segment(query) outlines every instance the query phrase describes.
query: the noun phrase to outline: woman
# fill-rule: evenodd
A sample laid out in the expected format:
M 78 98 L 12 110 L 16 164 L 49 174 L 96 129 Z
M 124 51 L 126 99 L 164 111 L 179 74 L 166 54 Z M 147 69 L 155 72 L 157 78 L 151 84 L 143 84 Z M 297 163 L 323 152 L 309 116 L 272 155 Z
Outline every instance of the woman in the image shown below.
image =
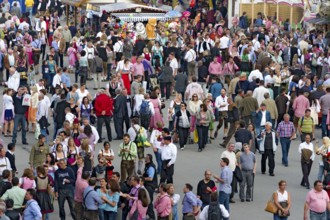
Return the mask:
M 168 190 L 168 192 L 167 190 L 169 196 L 170 196 L 172 204 L 172 211 L 171 216 L 172 214 L 172 220 L 178 220 L 178 207 L 177 207 L 180 200 L 180 196 L 179 194 L 175 194 L 174 189 L 174 185 L 172 184 L 167 184 Z
M 96 189 L 96 191 L 99 196 L 99 197 L 103 197 L 103 198 L 107 196 L 108 189 L 107 188 L 107 183 L 105 179 L 106 178 L 101 178 L 100 181 L 100 187 Z M 99 209 L 98 208 L 99 214 L 99 220 L 105 220 L 105 209 L 107 205 L 108 204 L 104 203 L 98 205 Z
M 3 133 L 5 137 L 11 137 L 13 133 L 14 117 L 14 108 L 13 101 L 12 97 L 13 91 L 12 89 L 9 89 L 5 90 L 5 93 L 3 97 L 3 114 L 4 126 Z M 9 131 L 9 136 L 8 134 Z
M 134 101 L 133 116 L 138 116 L 139 114 L 142 102 L 144 100 L 144 96 L 145 92 L 143 87 L 139 88 L 139 93 L 134 96 Z
M 29 168 L 25 168 L 22 176 L 19 180 L 20 187 L 26 190 L 27 189 L 31 188 L 35 189 L 36 187 L 36 183 L 34 177 L 33 170 Z
M 103 145 L 103 149 L 100 150 L 98 156 L 98 158 L 105 158 L 106 167 L 106 171 L 107 181 L 109 181 L 110 180 L 112 176 L 113 170 L 112 160 L 113 160 L 115 155 L 113 150 L 111 148 L 110 142 L 106 141 L 105 141 Z
M 241 72 L 248 72 L 248 74 L 251 70 L 251 60 L 249 54 L 249 49 L 247 48 L 246 47 L 243 51 L 243 53 L 241 59 Z
M 112 65 L 115 60 L 115 53 L 113 52 L 113 48 L 111 44 L 107 44 L 106 48 L 107 60 L 107 76 L 106 80 L 110 80 L 111 79 Z
M 150 62 L 151 62 L 151 56 L 149 52 L 149 50 L 146 46 L 143 50 L 142 56 L 143 54 L 144 58 Z
M 63 146 L 61 143 L 58 143 L 56 146 L 55 151 L 53 153 L 55 159 L 55 163 L 56 163 L 61 159 L 65 159 L 67 158 L 66 153 L 65 151 L 64 153 Z
M 154 90 L 150 95 L 150 101 L 153 105 L 154 109 L 154 115 L 151 115 L 150 120 L 150 129 L 157 129 L 157 122 L 159 122 L 163 123 L 163 120 L 161 112 L 161 102 L 157 95 L 157 94 Z
M 183 150 L 184 150 L 186 143 L 187 145 L 187 140 L 190 134 L 189 130 L 190 128 L 190 115 L 189 111 L 186 110 L 187 104 L 185 103 L 181 103 L 181 110 L 176 113 L 176 117 L 174 125 L 174 130 L 178 130 L 179 139 L 180 149 Z
M 80 124 L 78 119 L 76 117 L 73 122 L 72 131 L 72 133 L 71 134 L 74 141 L 75 145 L 79 147 L 80 145 L 81 144 L 79 139 L 78 138 L 80 134 Z
M 97 187 L 100 187 L 101 185 L 100 181 L 106 179 L 106 161 L 104 157 L 100 157 L 98 160 L 98 164 L 93 168 L 91 177 L 95 177 L 97 181 L 96 184 Z
M 252 136 L 252 140 L 250 148 L 250 150 L 254 153 L 257 151 L 255 150 L 259 150 L 257 139 L 256 140 L 257 135 L 255 129 L 255 125 L 253 124 L 249 124 L 247 128 L 248 130 L 249 131 L 250 131 Z
M 68 55 L 69 64 L 71 68 L 75 67 L 75 66 L 77 59 L 77 52 L 75 48 L 74 47 L 75 42 L 73 42 L 69 45 L 71 46 L 67 49 L 67 57 Z
M 203 101 L 199 100 L 198 96 L 196 93 L 192 95 L 192 99 L 188 101 L 188 109 L 190 113 L 191 117 L 190 122 L 191 120 L 191 123 L 190 132 L 194 132 L 195 129 L 196 115 L 200 110 L 200 105 L 201 107 L 202 102 Z
M 47 84 L 51 86 L 53 83 L 53 79 L 56 73 L 57 67 L 56 60 L 55 62 L 54 57 L 53 55 L 49 55 L 48 57 L 49 59 L 47 60 L 48 70 Z
M 78 114 L 79 115 L 78 119 L 81 120 L 83 119 L 81 118 L 88 118 L 89 121 L 90 119 L 90 118 L 93 113 L 93 106 L 90 102 L 88 97 L 86 96 L 82 99 L 82 103 L 80 105 L 80 110 Z
M 86 125 L 83 129 L 83 133 L 81 133 L 78 137 L 78 141 L 79 139 L 81 143 L 82 141 L 82 139 L 88 139 L 89 141 L 89 145 L 93 146 L 94 147 L 95 136 L 92 132 L 92 129 L 90 125 Z
M 274 214 L 274 220 L 287 220 L 288 217 L 287 216 L 291 207 L 291 195 L 286 190 L 287 183 L 285 180 L 281 180 L 278 184 L 279 188 L 276 192 L 273 193 L 274 202 L 279 211 L 278 213 Z
M 31 43 L 31 42 L 28 38 L 26 41 L 25 48 L 25 52 L 27 56 L 28 62 L 28 68 L 30 65 L 34 65 L 33 54 Z
M 279 68 L 276 68 L 275 70 L 275 74 L 273 75 L 274 83 L 274 98 L 276 98 L 280 93 L 281 86 L 282 80 L 282 78 L 281 73 Z
M 159 66 L 162 66 L 163 64 L 163 48 L 160 44 L 159 41 L 155 41 L 155 43 L 151 50 L 152 54 L 152 64 L 155 68 L 156 64 L 156 60 L 159 61 Z
M 87 54 L 85 50 L 82 50 L 77 56 L 78 61 L 79 59 L 79 71 L 76 71 L 76 81 L 77 81 L 78 73 L 80 77 L 80 84 L 86 84 L 86 82 L 88 75 L 88 70 L 89 66 L 88 63 Z
M 54 181 L 55 173 L 55 172 L 58 168 L 56 164 L 55 163 L 55 158 L 53 154 L 54 153 L 49 153 L 48 155 L 47 153 L 46 160 L 44 166 L 47 166 L 48 168 L 48 175 L 50 175 Z
M 50 22 L 48 28 L 48 43 L 51 48 L 51 46 L 52 44 L 54 31 L 53 26 Z M 47 20 L 47 17 L 46 18 Z
M 83 104 L 83 100 L 86 96 L 88 99 L 88 100 L 92 100 L 92 98 L 89 92 L 86 88 L 86 84 L 81 84 L 79 89 L 77 89 L 78 99 L 77 103 L 81 104 L 82 102 Z
M 41 46 L 42 60 L 44 60 L 46 51 L 46 47 L 48 40 L 46 30 L 43 28 L 41 28 L 40 37 Z
M 72 168 L 74 165 L 75 167 L 75 165 L 77 161 L 77 157 L 79 153 L 79 149 L 75 144 L 74 140 L 71 136 L 68 140 L 68 144 L 67 149 L 68 147 L 67 158 L 67 165 Z
M 138 191 L 138 199 L 134 201 L 132 206 L 129 212 L 129 217 L 131 218 L 137 211 L 137 220 L 146 220 L 146 215 L 148 207 L 148 203 L 149 203 L 147 195 L 146 190 L 142 188 L 141 187 Z
M 322 139 L 323 143 L 321 147 L 318 150 L 316 147 L 316 154 L 319 155 L 320 155 L 319 168 L 318 177 L 317 179 L 321 181 L 323 180 L 323 175 L 324 177 L 326 172 L 327 174 L 329 166 L 327 160 L 328 156 L 328 152 L 330 152 L 330 141 L 329 137 L 323 137 Z
M 85 138 L 81 140 L 81 145 L 79 151 L 79 155 L 84 158 L 84 170 L 87 171 L 91 172 L 92 171 L 94 154 L 93 151 L 93 149 L 91 145 L 89 145 L 89 142 L 87 138 Z
M 36 199 L 40 208 L 42 215 L 42 219 L 45 220 L 47 212 L 48 213 L 52 213 L 54 210 L 53 205 L 51 201 L 51 198 L 47 191 L 48 187 L 51 187 L 51 181 L 48 176 L 44 167 L 40 166 L 36 168 L 37 176 L 35 179 L 36 183 Z
M 80 110 L 80 109 L 77 104 L 76 105 L 75 98 L 73 97 L 71 97 L 69 101 L 70 105 L 69 108 L 70 106 L 70 112 L 76 117 L 74 118 L 78 118 L 78 113 Z
M 32 128 L 30 132 L 30 133 L 34 133 L 35 132 L 36 124 L 36 119 L 38 108 L 39 98 L 39 94 L 36 86 L 33 86 L 31 89 L 32 93 L 30 101 L 30 104 L 28 112 L 28 123 L 30 123 L 32 124 Z
M 205 147 L 208 141 L 208 134 L 209 124 L 211 120 L 212 122 L 212 116 L 210 112 L 205 104 L 201 104 L 200 106 L 200 110 L 197 114 L 196 117 L 197 121 L 196 123 L 196 127 L 198 134 L 198 152 L 201 152 Z
M 163 134 L 163 128 L 164 126 L 161 122 L 157 123 L 157 129 L 154 129 L 151 134 L 150 137 L 150 142 L 152 146 L 155 156 L 157 163 L 157 174 L 160 174 L 162 169 L 161 149 L 161 145 L 163 140 L 162 136 Z
M 175 99 L 170 102 L 170 106 L 168 110 L 168 116 L 169 126 L 169 130 L 172 131 L 174 127 L 175 116 L 178 111 L 180 111 L 181 107 L 182 99 L 182 95 L 180 93 L 176 93 Z
M 99 216 L 100 220 L 116 220 L 117 214 L 117 205 L 119 201 L 120 195 L 120 187 L 118 183 L 114 180 L 109 180 L 109 189 L 108 191 L 106 187 L 107 183 L 104 178 L 101 181 L 101 185 L 104 187 L 96 191 L 100 193 L 100 196 L 105 196 L 105 198 L 103 197 L 105 202 L 104 204 L 99 206 Z
M 130 62 L 129 59 L 125 59 L 124 62 L 124 66 L 123 64 L 122 69 L 119 70 L 119 75 L 121 76 L 122 84 L 127 90 L 129 96 L 131 94 L 130 87 L 130 83 L 132 79 L 132 71 L 131 69 L 132 67 Z

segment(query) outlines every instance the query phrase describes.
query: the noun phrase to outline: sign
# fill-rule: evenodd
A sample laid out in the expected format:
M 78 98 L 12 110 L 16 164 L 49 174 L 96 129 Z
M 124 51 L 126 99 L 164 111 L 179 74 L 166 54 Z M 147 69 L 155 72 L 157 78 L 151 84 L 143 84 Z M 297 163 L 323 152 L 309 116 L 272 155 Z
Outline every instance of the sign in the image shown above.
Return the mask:
M 100 7 L 95 5 L 89 4 L 86 5 L 86 10 L 92 10 L 90 11 L 100 12 Z

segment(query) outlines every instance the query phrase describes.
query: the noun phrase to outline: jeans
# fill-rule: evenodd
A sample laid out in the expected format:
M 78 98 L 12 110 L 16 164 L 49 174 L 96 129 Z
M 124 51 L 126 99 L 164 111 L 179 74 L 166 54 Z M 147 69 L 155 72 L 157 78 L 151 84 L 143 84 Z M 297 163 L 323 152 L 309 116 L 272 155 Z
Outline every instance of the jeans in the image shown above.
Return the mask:
M 67 200 L 69 205 L 70 211 L 72 218 L 72 219 L 76 220 L 76 214 L 74 208 L 74 194 L 73 190 L 67 189 L 59 189 L 58 194 L 58 203 L 60 211 L 59 215 L 61 220 L 65 220 L 66 213 L 65 212 L 64 206 L 65 200 Z
M 26 12 L 29 12 L 29 16 L 31 21 L 32 21 L 32 16 L 33 12 L 32 14 L 33 8 L 34 7 L 26 7 Z
M 287 167 L 288 163 L 288 156 L 291 142 L 290 138 L 286 138 L 282 137 L 281 136 L 280 141 L 282 149 L 282 164 L 286 165 Z
M 178 209 L 177 204 L 175 205 L 173 205 L 172 210 L 172 220 L 178 220 Z
M 327 127 L 326 120 L 327 119 L 327 115 L 322 115 L 322 124 L 321 122 L 322 126 L 322 137 L 329 136 L 330 136 L 330 131 Z
M 326 212 L 325 212 L 321 214 L 315 213 L 317 212 L 310 211 L 310 220 L 327 220 Z
M 100 139 L 102 138 L 102 126 L 104 122 L 106 127 L 108 139 L 110 141 L 112 141 L 111 127 L 110 125 L 111 117 L 109 116 L 98 116 L 97 119 L 97 129 Z
M 162 164 L 161 153 L 157 151 L 158 152 L 154 152 L 157 163 L 157 173 L 160 174 L 162 169 Z
M 324 172 L 324 165 L 319 165 L 319 169 L 317 179 L 318 180 L 322 181 L 323 180 Z
M 274 215 L 273 220 L 286 220 L 289 218 L 285 217 L 279 217 L 278 214 L 274 214 L 273 217 Z
M 113 64 L 109 63 L 107 65 L 107 78 L 105 79 L 110 80 L 111 76 L 112 65 Z
M 220 191 L 219 196 L 219 203 L 223 205 L 224 205 L 224 206 L 227 210 L 229 213 L 229 207 L 230 197 L 230 193 L 228 193 L 228 194 L 222 191 Z M 222 219 L 226 220 L 229 218 L 224 218 Z
M 171 87 L 172 83 L 170 82 L 165 83 L 161 82 L 160 84 L 161 96 L 163 99 L 165 96 L 165 91 L 164 91 L 166 88 L 166 99 L 169 99 L 171 94 Z
M 107 212 L 103 209 L 99 208 L 98 210 L 99 214 L 99 220 L 105 220 L 105 212 Z
M 40 130 L 40 134 L 44 135 L 46 138 L 46 143 L 47 141 L 47 129 L 45 128 L 41 128 Z
M 117 212 L 109 211 L 104 211 L 104 220 L 116 220 L 117 214 Z M 101 220 L 101 218 L 99 219 Z
M 207 143 L 208 139 L 208 132 L 209 126 L 197 126 L 196 129 L 197 127 L 198 137 L 198 147 L 199 149 L 203 149 Z
M 63 59 L 64 55 L 63 53 L 58 53 L 59 55 L 59 59 L 60 67 L 63 68 L 64 63 Z
M 23 143 L 27 142 L 26 139 L 26 119 L 24 114 L 15 114 L 14 121 L 14 129 L 13 134 L 12 143 L 16 143 L 17 135 L 17 130 L 19 123 L 21 123 L 22 137 L 22 141 Z

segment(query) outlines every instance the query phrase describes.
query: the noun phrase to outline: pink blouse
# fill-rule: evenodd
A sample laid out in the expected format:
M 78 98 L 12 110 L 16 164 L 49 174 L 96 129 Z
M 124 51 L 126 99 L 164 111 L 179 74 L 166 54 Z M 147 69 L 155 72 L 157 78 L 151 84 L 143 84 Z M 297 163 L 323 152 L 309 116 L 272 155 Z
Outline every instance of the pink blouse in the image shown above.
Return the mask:
M 143 207 L 142 202 L 140 200 L 136 200 L 133 204 L 129 213 L 129 216 L 132 217 L 137 208 L 138 212 L 138 216 L 137 220 L 139 220 L 146 219 L 146 215 L 148 207 L 147 205 L 147 207 Z

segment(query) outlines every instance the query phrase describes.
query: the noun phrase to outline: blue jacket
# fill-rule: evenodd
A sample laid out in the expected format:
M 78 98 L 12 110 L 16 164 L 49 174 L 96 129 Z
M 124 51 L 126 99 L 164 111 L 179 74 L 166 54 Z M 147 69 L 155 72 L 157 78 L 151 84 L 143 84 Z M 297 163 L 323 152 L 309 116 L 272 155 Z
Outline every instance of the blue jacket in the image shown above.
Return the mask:
M 261 111 L 258 111 L 257 115 L 256 113 L 255 125 L 258 129 L 260 126 L 260 125 L 262 118 L 262 113 Z M 266 122 L 271 122 L 271 117 L 270 112 L 266 110 Z
M 217 97 L 221 95 L 221 93 L 222 85 L 219 83 L 213 83 L 213 85 L 212 83 L 209 90 L 212 95 L 214 101 Z

